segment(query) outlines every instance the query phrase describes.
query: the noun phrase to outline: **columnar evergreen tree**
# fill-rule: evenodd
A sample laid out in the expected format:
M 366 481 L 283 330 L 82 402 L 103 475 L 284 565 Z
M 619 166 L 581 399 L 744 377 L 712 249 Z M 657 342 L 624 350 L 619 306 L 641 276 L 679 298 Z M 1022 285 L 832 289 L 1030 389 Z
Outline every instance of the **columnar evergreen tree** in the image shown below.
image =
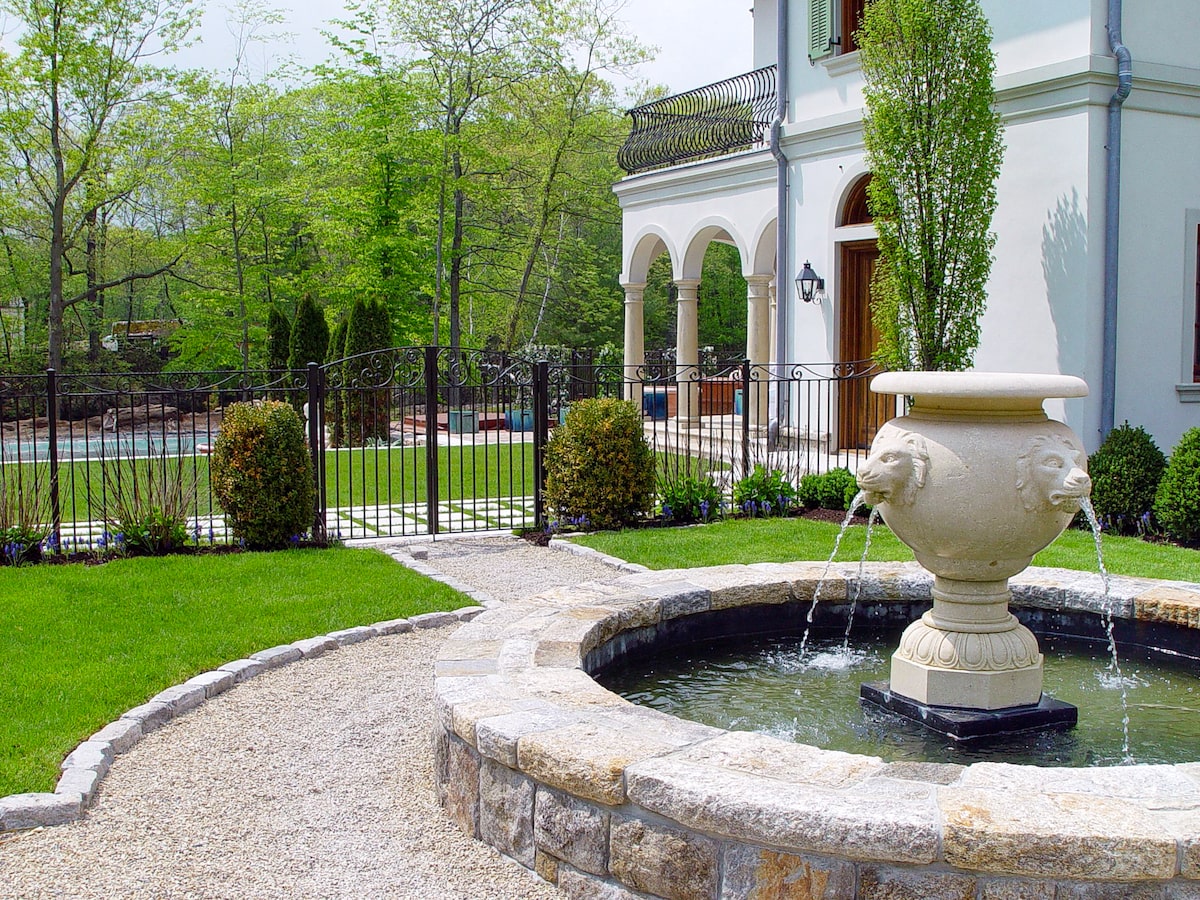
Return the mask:
M 392 328 L 388 309 L 382 302 L 360 298 L 351 310 L 347 323 L 345 355 L 349 358 L 359 357 L 348 364 L 346 383 L 349 388 L 345 403 L 345 434 L 348 445 L 364 445 L 369 441 L 388 441 L 390 436 L 390 416 L 389 403 L 390 365 L 375 365 L 370 358 L 360 356 L 371 351 L 386 350 L 392 346 Z
M 340 362 L 345 356 L 346 340 L 348 320 L 344 317 L 339 320 L 332 333 L 328 353 L 327 379 L 337 388 L 329 393 L 327 420 L 329 427 L 329 438 L 331 447 L 342 447 L 345 442 L 344 413 L 345 408 L 343 387 L 345 383 L 346 367 Z
M 317 305 L 311 294 L 305 294 L 298 304 L 295 320 L 292 326 L 289 347 L 288 368 L 299 370 L 305 368 L 309 362 L 321 362 L 325 360 L 330 340 L 330 331 L 323 312 Z
M 864 140 L 873 177 L 867 197 L 878 230 L 881 259 L 873 286 L 872 316 L 881 337 L 877 357 L 886 367 L 903 369 L 952 370 L 968 368 L 979 342 L 979 328 L 995 237 L 989 230 L 996 203 L 996 184 L 1003 152 L 999 115 L 993 105 L 994 56 L 990 46 L 991 30 L 977 0 L 875 0 L 867 5 L 862 26 L 857 35 L 865 84 Z
M 275 371 L 287 369 L 290 351 L 291 325 L 287 318 L 276 306 L 272 305 L 268 311 L 267 334 L 267 365 L 270 370 Z

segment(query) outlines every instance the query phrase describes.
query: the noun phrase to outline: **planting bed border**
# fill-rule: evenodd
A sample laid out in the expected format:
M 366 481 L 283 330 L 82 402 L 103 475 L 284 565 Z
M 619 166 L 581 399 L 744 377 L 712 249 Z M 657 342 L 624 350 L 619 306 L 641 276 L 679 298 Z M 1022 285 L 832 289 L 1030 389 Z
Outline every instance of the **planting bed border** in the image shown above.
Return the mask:
M 1082 768 L 1044 768 L 995 763 L 961 765 L 897 763 L 704 726 L 631 704 L 597 684 L 588 674 L 686 616 L 739 607 L 810 603 L 824 564 L 793 563 L 631 573 L 609 583 L 585 583 L 491 610 L 458 629 L 443 647 L 436 667 L 436 772 L 440 802 L 459 826 L 578 898 L 883 898 L 1116 898 L 1175 900 L 1200 897 L 1200 763 Z M 1200 629 L 1200 585 L 1113 577 L 1109 605 L 1126 626 Z M 1015 604 L 1042 610 L 1100 611 L 1104 601 L 1099 575 L 1033 568 L 1012 581 Z M 860 602 L 875 605 L 928 603 L 930 579 L 916 564 L 869 564 L 863 569 Z M 821 592 L 821 603 L 845 603 L 857 588 L 858 564 L 833 565 Z

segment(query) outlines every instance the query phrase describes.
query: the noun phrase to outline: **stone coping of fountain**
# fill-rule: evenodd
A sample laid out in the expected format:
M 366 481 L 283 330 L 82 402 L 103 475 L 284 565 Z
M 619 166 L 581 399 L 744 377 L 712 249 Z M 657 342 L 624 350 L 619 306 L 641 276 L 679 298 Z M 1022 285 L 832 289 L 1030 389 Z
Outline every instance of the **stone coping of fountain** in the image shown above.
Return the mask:
M 1200 898 L 1200 763 L 1089 768 L 1044 768 L 997 763 L 949 764 L 896 763 L 697 724 L 634 705 L 598 685 L 583 668 L 619 654 L 622 634 L 657 628 L 680 617 L 741 606 L 811 602 L 824 563 L 740 565 L 631 574 L 609 583 L 584 583 L 490 610 L 459 629 L 444 646 L 436 666 L 436 768 L 440 801 L 458 825 L 578 897 L 725 898 L 755 896 L 852 897 L 1131 897 L 1121 885 L 1137 884 L 1137 898 Z M 1110 604 L 1118 617 L 1200 630 L 1200 585 L 1113 577 Z M 1011 583 L 1017 605 L 1099 611 L 1105 603 L 1099 575 L 1032 568 Z M 928 601 L 930 577 L 915 564 L 866 564 L 859 599 L 865 603 Z M 821 590 L 821 602 L 846 602 L 859 571 L 857 563 L 832 566 Z
M 878 374 L 871 380 L 871 390 L 876 393 L 899 394 L 968 400 L 977 399 L 983 400 L 1010 399 L 1041 401 L 1050 398 L 1072 398 L 1087 397 L 1089 390 L 1086 382 L 1077 376 L 1033 373 L 1003 373 L 978 371 L 958 372 L 914 371 L 897 371 Z

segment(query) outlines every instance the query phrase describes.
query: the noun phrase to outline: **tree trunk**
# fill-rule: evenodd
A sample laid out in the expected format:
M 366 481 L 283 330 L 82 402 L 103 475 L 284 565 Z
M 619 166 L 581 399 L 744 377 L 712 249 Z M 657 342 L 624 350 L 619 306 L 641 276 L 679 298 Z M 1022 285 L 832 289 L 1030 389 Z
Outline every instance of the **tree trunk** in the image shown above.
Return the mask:
M 99 246 L 97 216 L 96 210 L 92 207 L 85 216 L 86 238 L 86 257 L 88 344 L 87 358 L 94 363 L 99 359 L 101 349 L 100 332 L 103 316 L 103 292 L 97 289 L 99 281 Z

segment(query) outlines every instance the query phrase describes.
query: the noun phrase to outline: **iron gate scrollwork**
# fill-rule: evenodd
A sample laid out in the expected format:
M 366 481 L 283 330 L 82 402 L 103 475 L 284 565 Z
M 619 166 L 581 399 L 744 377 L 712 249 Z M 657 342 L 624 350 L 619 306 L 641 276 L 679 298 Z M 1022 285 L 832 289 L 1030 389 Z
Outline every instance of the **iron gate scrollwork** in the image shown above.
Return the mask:
M 220 430 L 224 408 L 236 401 L 271 399 L 287 402 L 305 416 L 317 498 L 311 531 L 316 540 L 407 536 L 479 530 L 524 530 L 546 527 L 545 452 L 554 429 L 566 420 L 571 404 L 597 397 L 623 397 L 640 407 L 645 435 L 654 449 L 659 478 L 710 478 L 729 495 L 735 482 L 758 465 L 781 469 L 794 485 L 805 474 L 855 466 L 880 423 L 900 411 L 893 401 L 870 396 L 867 386 L 876 369 L 869 362 L 766 366 L 707 357 L 681 366 L 673 354 L 648 355 L 645 365 L 629 371 L 613 354 L 539 348 L 529 354 L 440 347 L 409 347 L 375 351 L 299 370 L 236 372 L 0 375 L 0 490 L 35 488 L 48 496 L 46 519 L 55 549 L 97 549 L 104 544 L 111 503 L 102 475 L 111 468 L 141 472 L 152 465 L 185 467 L 197 487 L 188 525 L 196 543 L 221 543 L 230 539 L 208 476 L 208 455 Z

